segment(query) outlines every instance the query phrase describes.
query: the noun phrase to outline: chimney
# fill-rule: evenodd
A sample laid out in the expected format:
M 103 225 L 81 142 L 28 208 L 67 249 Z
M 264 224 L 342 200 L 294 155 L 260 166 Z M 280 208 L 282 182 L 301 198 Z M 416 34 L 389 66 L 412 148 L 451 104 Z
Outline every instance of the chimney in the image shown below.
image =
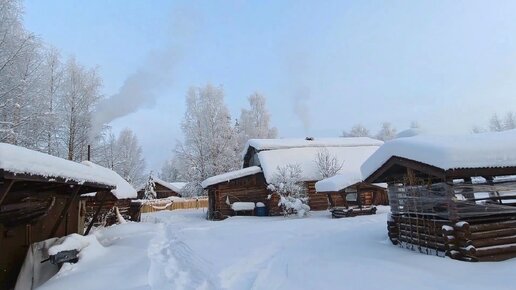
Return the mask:
M 88 145 L 87 148 L 87 161 L 91 161 L 91 145 Z

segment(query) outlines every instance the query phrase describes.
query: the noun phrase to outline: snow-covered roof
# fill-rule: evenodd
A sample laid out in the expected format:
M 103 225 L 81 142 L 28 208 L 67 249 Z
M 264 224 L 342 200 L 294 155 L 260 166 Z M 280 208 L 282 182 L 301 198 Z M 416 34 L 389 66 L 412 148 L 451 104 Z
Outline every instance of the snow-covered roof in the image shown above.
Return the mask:
M 332 177 L 327 178 L 316 182 L 315 186 L 317 192 L 336 192 L 363 181 L 362 177 L 360 172 L 352 172 L 347 174 L 338 174 Z
M 395 137 L 396 138 L 402 138 L 411 137 L 424 134 L 426 133 L 423 129 L 419 128 L 409 128 L 398 133 Z
M 360 173 L 354 172 L 349 172 L 351 173 L 338 174 L 332 177 L 327 178 L 320 181 L 316 182 L 315 186 L 317 192 L 337 192 L 345 189 L 346 188 L 364 181 Z M 377 183 L 372 185 L 384 188 L 388 188 L 386 183 Z
M 475 168 L 516 167 L 516 130 L 508 131 L 461 135 L 421 135 L 408 138 L 395 139 L 387 142 L 370 157 L 361 167 L 361 172 L 365 178 L 369 177 L 392 157 L 395 156 L 413 160 L 446 170 L 452 169 Z
M 127 181 L 114 171 L 112 170 L 89 161 L 83 161 L 82 164 L 86 165 L 104 177 L 109 179 L 112 183 L 116 184 L 116 188 L 111 191 L 117 199 L 122 199 L 137 198 L 137 191 Z
M 171 182 L 170 184 L 169 182 L 171 189 L 172 187 L 172 190 L 178 193 L 182 190 L 185 185 L 186 187 L 187 182 Z
M 239 178 L 259 173 L 262 171 L 260 167 L 256 166 L 253 166 L 234 171 L 229 172 L 208 178 L 201 183 L 202 188 L 207 188 L 208 186 L 221 183 L 230 181 Z
M 175 182 L 171 183 L 163 180 L 157 177 L 154 177 L 153 175 L 152 179 L 154 183 L 161 185 L 166 188 L 171 190 L 177 193 L 180 193 L 181 189 L 188 183 L 184 182 Z M 141 188 L 144 189 L 144 188 L 145 187 Z
M 302 172 L 301 181 L 312 181 L 321 180 L 322 178 L 317 166 L 316 161 L 317 155 L 322 148 L 317 146 L 315 147 L 307 147 L 282 149 L 262 151 L 257 154 L 266 179 L 270 183 L 279 166 L 284 166 L 288 164 L 296 164 L 300 166 Z M 360 167 L 364 161 L 374 153 L 383 142 L 375 140 L 375 142 L 367 143 L 358 142 L 354 143 L 349 142 L 347 146 L 325 147 L 331 155 L 336 157 L 343 165 L 341 172 L 353 175 L 360 177 Z M 351 138 L 341 138 L 344 139 L 353 139 Z
M 16 174 L 24 174 L 37 176 L 41 176 L 47 178 L 61 178 L 79 183 L 92 183 L 110 186 L 116 186 L 116 184 L 108 177 L 86 165 L 64 159 L 10 144 L 0 143 L 0 169 Z
M 243 153 L 244 156 L 250 147 L 254 147 L 257 151 L 266 150 L 271 150 L 292 148 L 317 147 L 339 147 L 362 146 L 380 146 L 384 143 L 378 140 L 366 137 L 341 137 L 339 138 L 313 138 L 313 140 L 308 140 L 304 138 L 269 139 L 250 139 L 246 144 Z

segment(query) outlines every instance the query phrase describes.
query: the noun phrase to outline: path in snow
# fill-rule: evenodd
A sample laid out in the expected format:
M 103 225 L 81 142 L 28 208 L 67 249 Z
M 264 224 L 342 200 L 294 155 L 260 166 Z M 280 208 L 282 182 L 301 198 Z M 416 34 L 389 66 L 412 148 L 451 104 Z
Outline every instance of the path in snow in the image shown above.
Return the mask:
M 329 212 L 317 212 L 306 218 L 260 217 L 235 217 L 222 221 L 206 221 L 204 210 L 180 210 L 159 212 L 145 216 L 146 223 L 129 223 L 100 230 L 96 234 L 103 247 L 86 248 L 79 263 L 67 267 L 39 289 L 48 290 L 86 290 L 101 289 L 124 290 L 169 290 L 217 289 L 232 290 L 261 289 L 269 290 L 338 289 L 394 289 L 398 290 L 463 289 L 473 290 L 488 289 L 514 289 L 516 259 L 495 263 L 468 263 L 434 256 L 430 256 L 393 246 L 387 238 L 386 220 L 388 208 L 382 207 L 377 215 L 331 220 Z

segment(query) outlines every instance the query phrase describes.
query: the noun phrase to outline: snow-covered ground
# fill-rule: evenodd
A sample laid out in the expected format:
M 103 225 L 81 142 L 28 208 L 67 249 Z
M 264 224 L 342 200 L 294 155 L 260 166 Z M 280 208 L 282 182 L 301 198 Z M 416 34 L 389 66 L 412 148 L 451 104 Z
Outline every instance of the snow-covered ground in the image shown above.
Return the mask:
M 129 290 L 158 289 L 232 289 L 236 290 L 253 289 L 409 289 L 514 289 L 516 282 L 516 259 L 494 263 L 468 263 L 434 256 L 430 256 L 393 246 L 387 238 L 386 221 L 387 207 L 382 207 L 377 215 L 331 220 L 329 212 L 316 212 L 305 218 L 261 217 L 236 217 L 217 222 L 205 220 L 204 210 L 182 210 L 158 212 L 145 216 L 147 223 L 127 223 L 95 232 L 100 243 L 84 249 L 79 263 L 63 267 L 60 273 L 40 288 L 46 290 L 77 289 L 125 289 Z

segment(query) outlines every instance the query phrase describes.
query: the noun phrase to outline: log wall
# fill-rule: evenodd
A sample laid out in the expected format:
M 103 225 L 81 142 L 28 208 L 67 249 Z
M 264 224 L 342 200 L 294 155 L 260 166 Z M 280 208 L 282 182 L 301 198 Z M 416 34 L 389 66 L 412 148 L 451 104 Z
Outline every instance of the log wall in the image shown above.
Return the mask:
M 412 245 L 412 249 L 419 249 L 422 253 L 426 249 L 430 249 L 441 252 L 454 259 L 466 261 L 500 261 L 516 257 L 516 219 L 499 218 L 498 220 L 484 221 L 460 221 L 455 223 L 445 220 L 437 220 L 419 217 L 397 216 L 393 216 L 388 223 L 388 234 L 392 243 L 396 245 L 401 244 Z
M 308 205 L 310 206 L 310 210 L 317 211 L 323 210 L 327 210 L 329 207 L 329 202 L 327 194 L 323 193 L 317 193 L 315 187 L 315 183 L 318 181 L 308 181 L 310 182 L 305 182 L 305 185 L 307 189 L 309 200 Z
M 230 203 L 239 202 L 262 202 L 267 206 L 270 212 L 276 212 L 274 205 L 268 198 L 269 192 L 262 172 L 254 175 L 244 177 L 207 187 L 209 200 L 209 213 L 208 215 L 210 219 L 223 219 L 236 214 L 226 202 L 228 199 Z

